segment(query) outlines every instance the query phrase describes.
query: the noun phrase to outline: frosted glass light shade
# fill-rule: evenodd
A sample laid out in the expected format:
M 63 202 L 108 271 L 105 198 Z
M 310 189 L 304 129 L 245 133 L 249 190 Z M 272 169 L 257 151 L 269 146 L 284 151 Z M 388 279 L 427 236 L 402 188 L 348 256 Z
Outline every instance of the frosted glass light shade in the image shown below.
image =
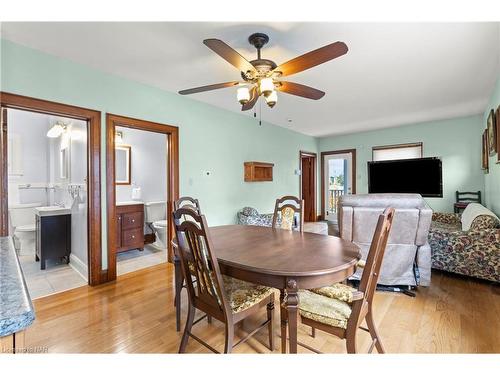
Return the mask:
M 242 105 L 246 103 L 250 100 L 250 93 L 248 87 L 239 87 L 237 91 L 237 99 Z
M 60 136 L 64 131 L 64 127 L 59 123 L 56 123 L 49 129 L 46 135 L 50 138 L 56 138 Z
M 265 97 L 266 101 L 267 105 L 272 108 L 276 104 L 278 100 L 277 93 L 274 89 L 269 95 Z
M 272 79 L 270 78 L 262 78 L 260 82 L 260 92 L 266 96 L 268 96 L 273 90 L 274 92 L 274 84 Z

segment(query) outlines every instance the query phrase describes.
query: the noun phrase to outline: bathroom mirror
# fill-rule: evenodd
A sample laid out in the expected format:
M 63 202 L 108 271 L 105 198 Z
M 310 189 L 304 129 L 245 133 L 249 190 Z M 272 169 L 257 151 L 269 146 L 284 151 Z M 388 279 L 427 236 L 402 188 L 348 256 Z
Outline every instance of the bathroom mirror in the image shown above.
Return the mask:
M 131 185 L 131 146 L 120 145 L 115 147 L 115 181 L 116 185 Z

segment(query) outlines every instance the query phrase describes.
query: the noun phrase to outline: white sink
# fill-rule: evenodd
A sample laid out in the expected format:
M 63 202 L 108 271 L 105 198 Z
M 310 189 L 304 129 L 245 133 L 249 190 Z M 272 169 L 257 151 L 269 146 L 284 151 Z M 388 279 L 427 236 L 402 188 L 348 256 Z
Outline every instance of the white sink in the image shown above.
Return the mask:
M 130 200 L 132 201 L 124 201 L 116 202 L 116 206 L 135 205 L 138 204 L 142 204 L 145 202 L 141 201 L 136 201 Z
M 58 206 L 45 206 L 41 207 L 36 207 L 35 209 L 36 213 L 40 216 L 51 216 L 64 215 L 71 214 L 71 209 Z

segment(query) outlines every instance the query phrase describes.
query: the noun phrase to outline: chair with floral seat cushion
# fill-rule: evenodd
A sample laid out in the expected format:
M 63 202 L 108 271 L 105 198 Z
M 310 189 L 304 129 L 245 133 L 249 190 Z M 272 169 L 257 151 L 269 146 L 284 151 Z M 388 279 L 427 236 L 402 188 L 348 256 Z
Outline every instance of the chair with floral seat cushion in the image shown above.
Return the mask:
M 360 296 L 362 297 L 362 293 L 361 293 L 356 289 L 348 285 L 341 283 L 337 283 L 332 285 L 324 287 L 318 288 L 314 288 L 310 290 L 311 292 L 341 301 L 351 303 L 355 300 Z
M 367 331 L 371 335 L 372 343 L 369 352 L 375 347 L 380 354 L 385 352 L 373 319 L 372 304 L 373 298 L 394 215 L 394 208 L 388 208 L 379 217 L 359 286 L 357 290 L 341 284 L 325 288 L 319 288 L 323 293 L 318 294 L 310 290 L 299 290 L 299 314 L 301 318 L 301 323 L 334 335 L 346 340 L 347 353 L 356 353 L 356 333 L 358 328 Z M 313 351 L 318 352 L 316 349 L 301 343 L 301 345 Z M 360 326 L 363 320 L 366 320 L 368 328 Z
M 175 238 L 172 242 L 173 251 L 174 255 L 173 259 L 174 267 L 174 279 L 175 291 L 174 304 L 176 311 L 176 330 L 180 332 L 181 312 L 181 295 L 182 289 L 186 287 L 182 271 L 182 267 L 180 263 L 180 259 L 178 255 L 178 247 Z M 201 215 L 201 209 L 200 205 L 199 200 L 188 196 L 184 196 L 179 198 L 178 200 L 174 201 L 174 210 L 178 210 L 180 208 L 188 208 L 194 211 Z M 209 314 L 207 317 L 207 321 L 211 324 L 211 318 Z M 190 265 L 190 269 L 193 267 Z
M 247 340 L 262 328 L 268 326 L 269 344 L 270 350 L 274 350 L 273 314 L 274 310 L 274 289 L 246 282 L 222 275 L 220 271 L 218 261 L 213 255 L 212 244 L 205 217 L 188 208 L 181 208 L 172 213 L 174 222 L 179 254 L 184 275 L 190 275 L 186 279 L 188 294 L 188 316 L 179 349 L 179 353 L 185 352 L 189 337 L 191 337 L 215 353 L 219 352 L 191 332 L 193 325 L 199 322 L 203 317 L 194 322 L 194 316 L 197 309 L 225 324 L 225 340 L 224 353 L 230 353 L 233 347 Z M 234 345 L 234 325 L 251 315 L 258 313 L 267 306 L 267 318 L 258 328 Z M 192 274 L 197 279 L 195 284 Z
M 304 217 L 303 213 L 304 201 L 294 196 L 285 196 L 276 200 L 273 217 L 272 226 L 274 228 L 289 230 L 297 230 L 303 233 L 304 225 Z

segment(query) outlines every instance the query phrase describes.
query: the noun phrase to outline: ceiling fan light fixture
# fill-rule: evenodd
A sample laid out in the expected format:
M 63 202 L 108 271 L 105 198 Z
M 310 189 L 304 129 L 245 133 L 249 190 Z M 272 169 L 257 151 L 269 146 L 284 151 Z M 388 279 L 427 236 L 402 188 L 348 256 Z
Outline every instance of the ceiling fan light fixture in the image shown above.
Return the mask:
M 274 89 L 269 95 L 265 97 L 266 102 L 269 107 L 272 108 L 274 107 L 278 100 L 277 92 Z
M 250 93 L 248 87 L 241 87 L 237 89 L 237 99 L 241 105 L 243 105 L 247 103 L 250 99 Z
M 259 83 L 259 87 L 260 93 L 267 97 L 269 95 L 274 91 L 274 83 L 272 79 L 273 78 L 262 78 Z

